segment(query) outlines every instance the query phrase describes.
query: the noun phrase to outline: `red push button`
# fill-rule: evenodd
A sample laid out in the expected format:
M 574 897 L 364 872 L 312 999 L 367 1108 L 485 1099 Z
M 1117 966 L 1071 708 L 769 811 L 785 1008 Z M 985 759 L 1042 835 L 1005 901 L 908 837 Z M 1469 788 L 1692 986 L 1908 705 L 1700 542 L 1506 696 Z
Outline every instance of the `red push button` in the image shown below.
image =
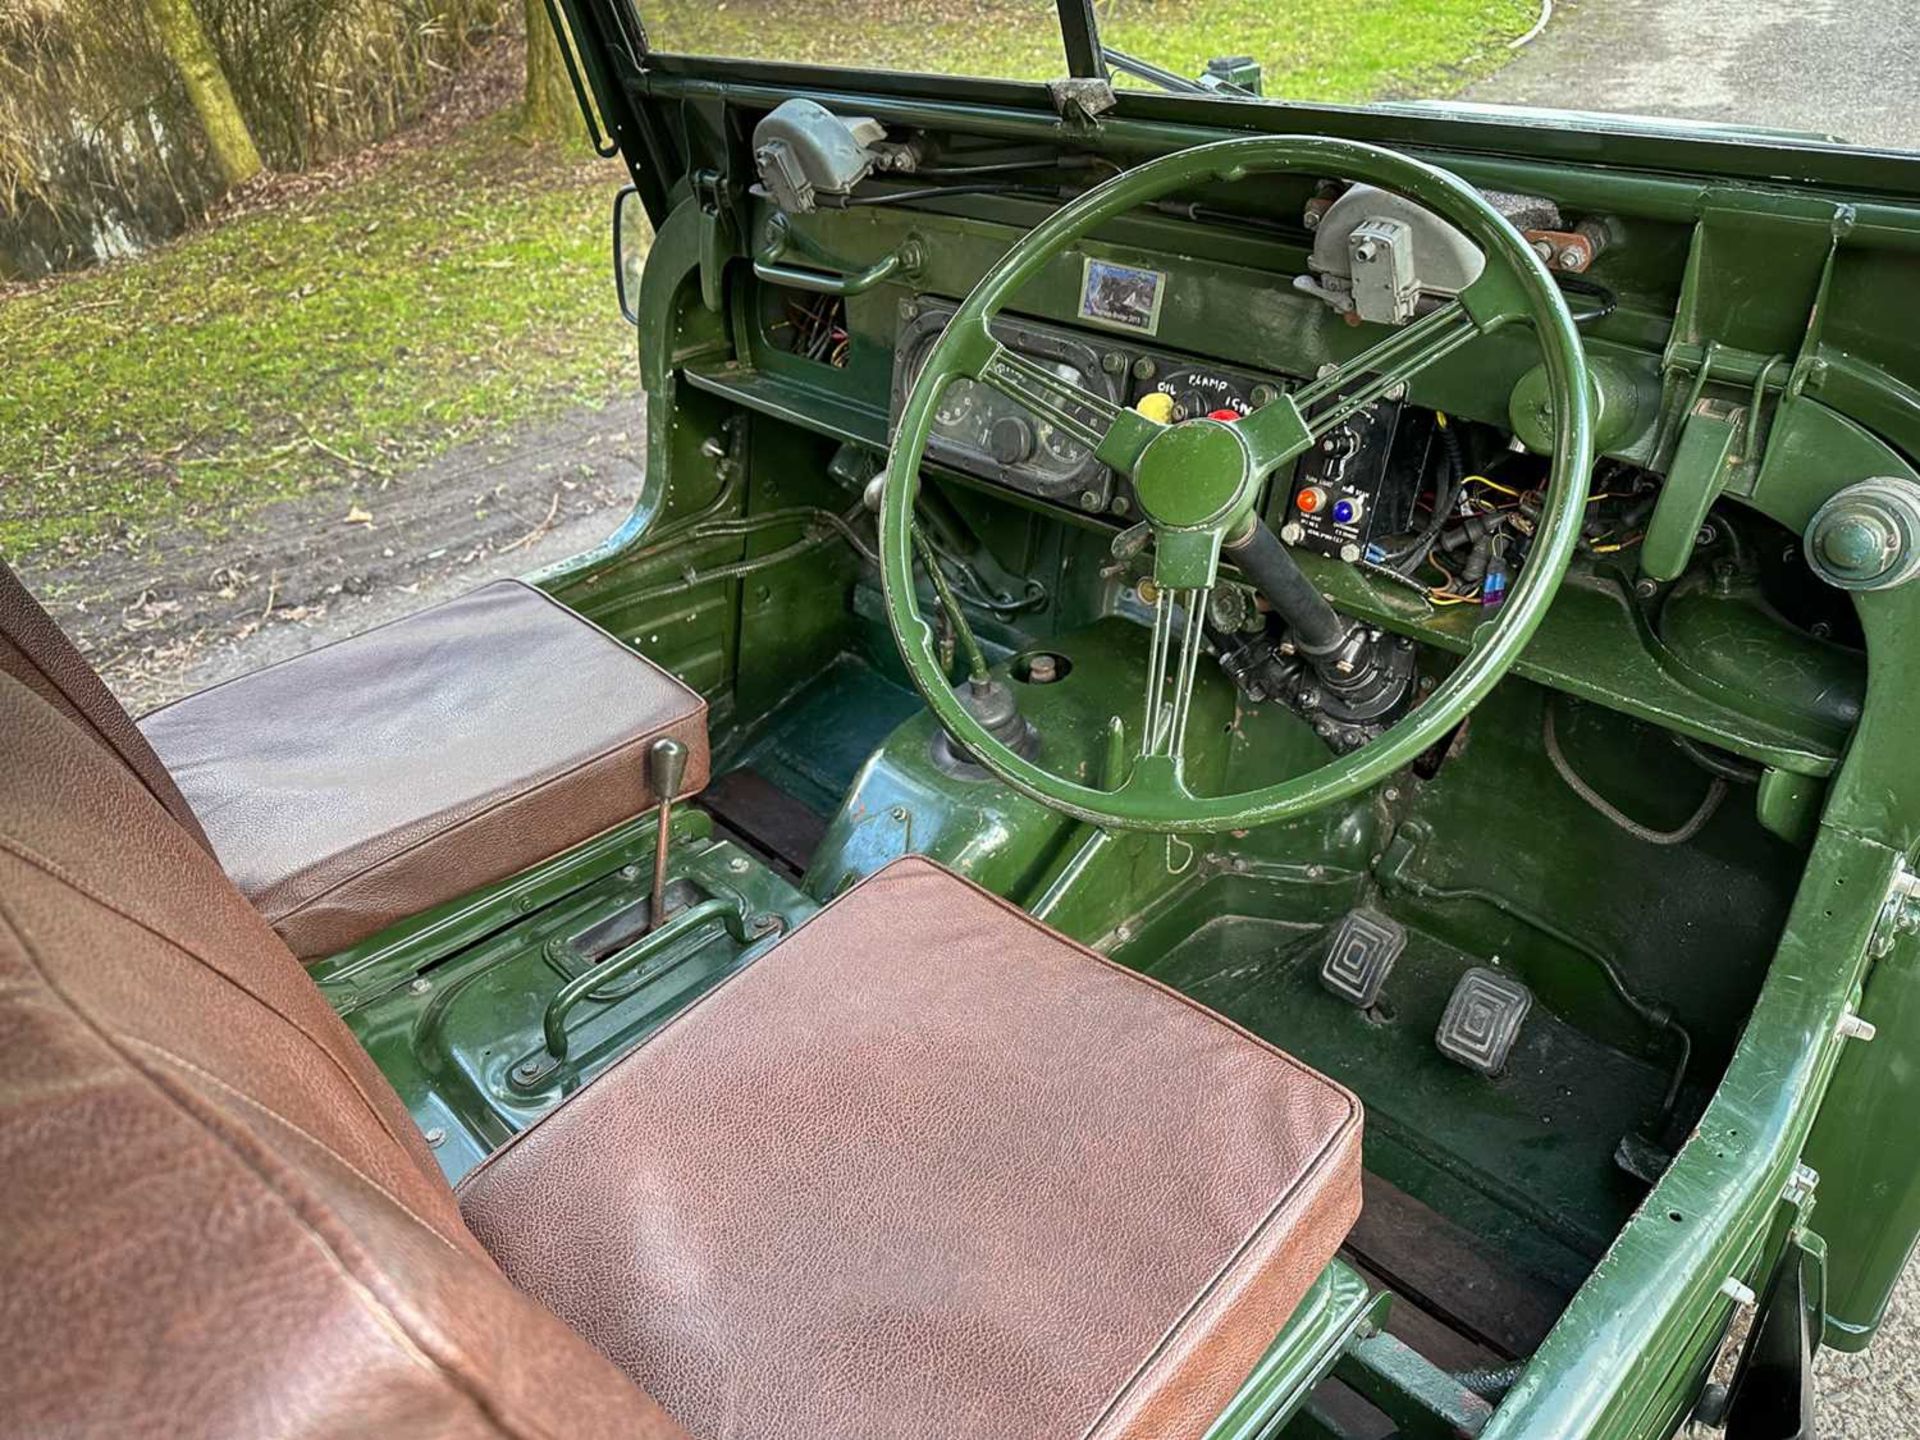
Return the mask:
M 1296 507 L 1301 513 L 1310 515 L 1318 512 L 1324 508 L 1327 502 L 1326 492 L 1319 486 L 1306 486 L 1296 496 Z

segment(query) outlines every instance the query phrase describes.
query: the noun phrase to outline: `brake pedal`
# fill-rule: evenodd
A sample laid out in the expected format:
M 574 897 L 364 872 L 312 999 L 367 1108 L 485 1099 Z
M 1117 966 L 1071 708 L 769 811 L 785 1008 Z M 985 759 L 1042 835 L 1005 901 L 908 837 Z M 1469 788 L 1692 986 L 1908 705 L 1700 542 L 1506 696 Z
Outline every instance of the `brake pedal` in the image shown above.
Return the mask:
M 1504 1068 L 1534 998 L 1527 986 L 1503 972 L 1485 967 L 1468 968 L 1454 989 L 1436 1033 L 1436 1044 L 1443 1055 L 1468 1068 L 1490 1076 L 1498 1075 Z
M 1406 929 L 1382 912 L 1363 906 L 1348 913 L 1336 928 L 1320 970 L 1320 981 L 1335 995 L 1362 1010 L 1373 1007 L 1397 959 L 1407 945 Z

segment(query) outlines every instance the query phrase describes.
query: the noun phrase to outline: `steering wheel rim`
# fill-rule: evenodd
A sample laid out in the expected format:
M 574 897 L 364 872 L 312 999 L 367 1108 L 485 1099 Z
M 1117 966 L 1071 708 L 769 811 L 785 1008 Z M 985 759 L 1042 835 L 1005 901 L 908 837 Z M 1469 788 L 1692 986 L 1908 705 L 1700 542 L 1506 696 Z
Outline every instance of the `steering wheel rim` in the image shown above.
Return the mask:
M 1291 819 L 1368 789 L 1408 763 L 1467 715 L 1508 671 L 1543 619 L 1574 552 L 1584 515 L 1592 453 L 1589 383 L 1583 347 L 1559 288 L 1525 240 L 1476 190 L 1446 171 L 1381 147 L 1324 137 L 1264 136 L 1221 141 L 1176 152 L 1122 173 L 1077 198 L 1019 240 L 979 281 L 931 348 L 902 410 L 880 495 L 879 530 L 882 590 L 888 623 L 910 678 L 942 725 L 989 773 L 1045 806 L 1104 827 L 1176 833 L 1210 833 Z M 1185 789 L 1179 758 L 1142 753 L 1115 789 L 1103 789 L 1065 779 L 1019 755 L 984 729 L 952 692 L 914 585 L 913 512 L 926 445 L 941 393 L 957 379 L 980 379 L 998 347 L 987 326 L 1009 298 L 1051 260 L 1115 215 L 1197 182 L 1237 180 L 1251 173 L 1303 173 L 1373 183 L 1424 204 L 1460 229 L 1486 257 L 1484 272 L 1453 303 L 1473 325 L 1468 340 L 1518 318 L 1530 321 L 1545 363 L 1555 434 L 1550 477 L 1529 557 L 1496 618 L 1476 628 L 1467 657 L 1431 695 L 1370 743 L 1313 770 L 1255 790 L 1200 797 Z M 1250 480 L 1254 491 L 1277 466 L 1270 465 Z M 1116 446 L 1137 456 L 1163 437 L 1147 436 L 1138 451 Z M 1171 431 L 1218 422 L 1185 421 Z M 1393 336 L 1359 358 L 1390 348 Z M 1130 426 L 1116 423 L 1107 440 Z M 1147 726 L 1156 724 L 1150 697 Z

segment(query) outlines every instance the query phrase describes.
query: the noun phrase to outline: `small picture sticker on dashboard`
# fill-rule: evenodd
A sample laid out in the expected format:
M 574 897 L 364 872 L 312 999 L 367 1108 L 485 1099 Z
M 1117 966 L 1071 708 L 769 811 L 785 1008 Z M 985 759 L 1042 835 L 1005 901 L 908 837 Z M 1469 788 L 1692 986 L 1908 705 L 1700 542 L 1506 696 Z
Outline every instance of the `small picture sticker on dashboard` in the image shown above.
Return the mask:
M 1085 261 L 1079 314 L 1082 319 L 1137 333 L 1152 335 L 1157 332 L 1165 279 L 1165 273 L 1088 257 Z

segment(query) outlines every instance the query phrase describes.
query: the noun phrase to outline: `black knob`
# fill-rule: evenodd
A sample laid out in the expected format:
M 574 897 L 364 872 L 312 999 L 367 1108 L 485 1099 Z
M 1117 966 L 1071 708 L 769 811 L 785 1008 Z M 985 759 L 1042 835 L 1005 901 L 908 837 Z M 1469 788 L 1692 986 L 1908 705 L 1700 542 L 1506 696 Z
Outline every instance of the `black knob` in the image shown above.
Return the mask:
M 1032 424 L 1024 418 L 1004 414 L 993 421 L 989 433 L 989 448 L 994 461 L 1004 465 L 1017 465 L 1029 459 L 1034 454 L 1036 440 Z

